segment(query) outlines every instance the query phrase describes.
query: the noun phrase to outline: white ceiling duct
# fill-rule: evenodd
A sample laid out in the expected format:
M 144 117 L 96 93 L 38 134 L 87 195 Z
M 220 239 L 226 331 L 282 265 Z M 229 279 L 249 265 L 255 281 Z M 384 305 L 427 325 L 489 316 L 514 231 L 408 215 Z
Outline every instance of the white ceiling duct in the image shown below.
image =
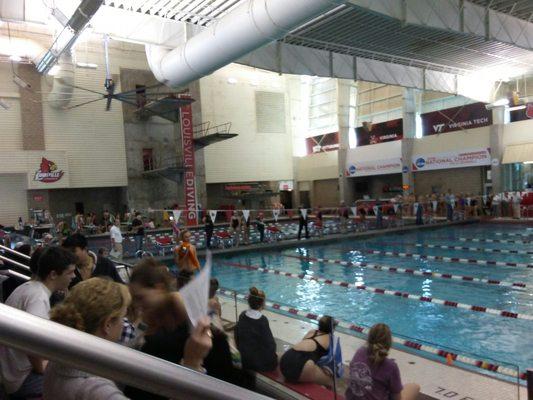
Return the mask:
M 272 41 L 282 38 L 290 31 L 317 16 L 343 3 L 343 0 L 250 0 L 235 9 L 184 44 L 172 50 L 152 45 L 146 45 L 146 52 L 149 65 L 156 78 L 161 82 L 171 87 L 177 87 L 198 79 L 236 60 L 250 52 Z
M 60 109 L 66 107 L 71 101 L 74 89 L 75 67 L 71 51 L 70 50 L 63 53 L 60 57 L 57 65 L 59 68 L 58 72 L 54 75 L 53 87 L 48 96 L 50 106 Z

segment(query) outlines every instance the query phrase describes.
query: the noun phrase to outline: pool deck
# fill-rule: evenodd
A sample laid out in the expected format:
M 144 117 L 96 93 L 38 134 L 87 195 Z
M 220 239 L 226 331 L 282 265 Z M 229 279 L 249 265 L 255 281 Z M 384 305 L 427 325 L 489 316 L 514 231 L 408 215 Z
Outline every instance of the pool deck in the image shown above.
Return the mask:
M 510 400 L 527 399 L 527 391 L 525 387 L 454 366 L 449 366 L 442 362 L 435 361 L 404 351 L 393 349 L 390 355 L 399 366 L 403 383 L 414 382 L 420 384 L 422 394 L 418 400 L 444 400 L 448 399 L 463 400 Z M 309 329 L 316 329 L 316 325 L 299 319 L 265 310 L 263 314 L 269 319 L 271 329 L 278 342 L 278 353 L 283 353 L 289 346 L 298 342 Z M 340 338 L 344 363 L 347 366 L 356 350 L 365 344 L 364 340 L 358 337 L 337 332 Z M 235 305 L 233 299 L 220 295 L 224 319 L 235 322 Z M 237 301 L 237 315 L 247 309 L 247 304 Z M 338 386 L 343 387 L 343 382 Z
M 304 245 L 324 244 L 336 242 L 340 240 L 349 239 L 366 238 L 380 235 L 406 232 L 410 232 L 418 230 L 430 230 L 459 225 L 478 223 L 480 219 L 471 219 L 467 220 L 454 222 L 441 222 L 433 224 L 421 225 L 407 225 L 399 227 L 359 232 L 352 232 L 337 234 L 326 235 L 322 237 L 312 237 L 308 239 L 296 240 L 298 239 L 289 239 L 273 242 L 248 245 L 244 245 L 222 249 L 211 249 L 212 255 L 229 255 L 241 253 L 263 251 L 284 249 L 287 248 L 292 248 L 300 244 Z M 164 261 L 173 259 L 171 255 L 154 256 L 156 259 Z M 124 262 L 133 264 L 138 260 L 135 258 L 124 258 Z M 202 249 L 197 251 L 200 257 L 205 256 L 206 250 Z

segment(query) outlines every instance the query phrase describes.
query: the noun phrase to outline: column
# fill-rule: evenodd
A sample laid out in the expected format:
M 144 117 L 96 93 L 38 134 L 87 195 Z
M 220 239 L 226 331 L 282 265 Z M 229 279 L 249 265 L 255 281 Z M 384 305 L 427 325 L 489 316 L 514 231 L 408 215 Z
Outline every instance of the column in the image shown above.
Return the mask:
M 347 153 L 350 148 L 349 143 L 349 136 L 351 131 L 355 129 L 356 121 L 356 107 L 357 85 L 355 81 L 343 79 L 337 79 L 337 98 L 339 141 L 338 159 L 339 183 L 339 197 L 340 201 L 344 201 L 347 205 L 351 204 L 355 199 L 354 187 L 352 178 L 346 177 L 345 173 Z
M 503 143 L 503 137 L 504 125 L 507 121 L 506 116 L 507 111 L 503 105 L 499 107 L 495 107 L 492 112 L 493 116 L 493 125 L 490 126 L 490 137 L 491 165 L 491 170 L 492 192 L 495 193 L 500 193 L 504 191 L 505 187 L 503 176 L 503 166 L 500 164 L 503 157 L 504 148 Z
M 414 141 L 417 136 L 417 112 L 419 111 L 420 97 L 420 91 L 412 88 L 404 88 L 403 97 L 403 130 L 402 149 L 402 162 L 403 166 L 402 171 L 402 184 L 404 188 L 403 194 L 405 195 L 414 193 L 415 187 L 414 176 L 411 167 L 411 161 L 413 153 Z

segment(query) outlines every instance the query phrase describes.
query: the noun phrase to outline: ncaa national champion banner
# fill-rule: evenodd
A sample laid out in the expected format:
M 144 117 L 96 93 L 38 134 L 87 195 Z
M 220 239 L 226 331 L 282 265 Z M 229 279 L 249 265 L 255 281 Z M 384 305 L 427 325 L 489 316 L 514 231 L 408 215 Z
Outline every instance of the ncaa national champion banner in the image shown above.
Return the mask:
M 365 176 L 400 173 L 402 172 L 402 166 L 401 157 L 388 159 L 365 161 L 362 162 L 347 160 L 346 164 L 345 175 L 351 177 Z
M 182 138 L 183 161 L 184 171 L 184 180 L 185 202 L 187 210 L 186 215 L 187 225 L 197 225 L 197 208 L 195 184 L 195 164 L 192 116 L 192 108 L 191 103 L 180 107 L 180 119 Z
M 424 155 L 416 155 L 412 157 L 412 170 L 417 171 L 432 170 L 458 168 L 469 167 L 484 166 L 491 165 L 490 149 L 486 148 L 480 148 L 476 149 L 469 149 L 458 151 L 428 154 Z

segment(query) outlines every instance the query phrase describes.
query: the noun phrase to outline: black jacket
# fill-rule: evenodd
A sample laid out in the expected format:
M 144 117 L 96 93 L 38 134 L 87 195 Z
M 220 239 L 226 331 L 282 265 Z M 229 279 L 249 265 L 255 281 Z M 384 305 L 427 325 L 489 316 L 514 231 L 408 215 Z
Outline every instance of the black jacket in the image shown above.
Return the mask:
M 97 257 L 92 252 L 91 256 L 96 259 L 96 264 L 91 276 L 92 277 L 109 277 L 114 281 L 118 283 L 124 283 L 112 261 L 107 258 L 103 257 Z M 77 268 L 75 271 L 75 276 L 71 282 L 70 287 L 71 288 L 83 280 Z
M 241 355 L 242 364 L 244 369 L 260 372 L 265 371 L 272 371 L 277 367 L 278 361 L 276 351 L 276 344 L 269 326 L 268 319 L 263 315 L 258 319 L 254 319 L 247 316 L 246 311 L 240 314 L 238 323 L 235 328 L 235 340 L 239 351 Z

